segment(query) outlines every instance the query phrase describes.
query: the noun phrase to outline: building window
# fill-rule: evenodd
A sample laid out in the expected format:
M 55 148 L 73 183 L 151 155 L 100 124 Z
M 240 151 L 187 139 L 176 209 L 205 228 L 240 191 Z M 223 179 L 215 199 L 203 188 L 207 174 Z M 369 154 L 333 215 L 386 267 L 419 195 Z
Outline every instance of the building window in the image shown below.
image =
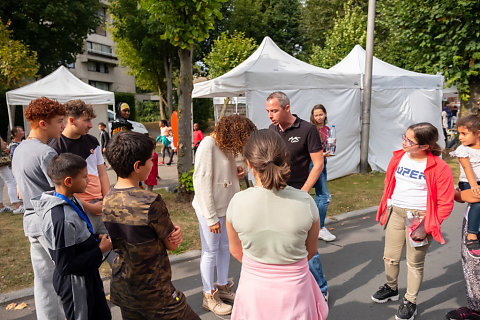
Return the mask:
M 113 55 L 112 47 L 107 45 L 102 44 L 89 41 L 87 41 L 87 50 L 89 53 L 93 53 L 110 56 L 112 57 Z
M 88 80 L 90 85 L 102 90 L 107 90 L 108 92 L 110 85 L 110 83 L 104 82 Z
M 98 12 L 98 15 L 101 21 L 99 25 L 97 26 L 96 31 L 95 33 L 99 35 L 106 36 L 106 32 L 105 28 L 106 24 L 106 14 L 107 16 L 106 9 L 107 11 L 106 7 L 102 7 Z
M 88 71 L 104 73 L 109 73 L 108 64 L 99 62 L 89 61 L 87 65 Z

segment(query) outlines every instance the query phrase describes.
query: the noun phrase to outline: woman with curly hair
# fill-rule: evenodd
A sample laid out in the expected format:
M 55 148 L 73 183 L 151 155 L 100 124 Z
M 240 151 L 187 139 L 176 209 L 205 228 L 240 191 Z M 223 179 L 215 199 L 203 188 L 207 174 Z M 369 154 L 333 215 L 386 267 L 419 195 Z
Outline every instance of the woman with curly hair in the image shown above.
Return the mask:
M 193 176 L 193 183 L 195 191 L 195 196 L 192 203 L 198 217 L 202 248 L 202 253 L 200 263 L 200 269 L 203 286 L 203 308 L 211 311 L 217 315 L 226 315 L 231 313 L 232 306 L 224 303 L 223 300 L 233 303 L 235 295 L 232 291 L 233 282 L 228 280 L 228 274 L 230 257 L 226 224 L 226 210 L 229 203 L 234 194 L 240 191 L 239 180 L 244 174 L 243 168 L 236 166 L 235 157 L 241 152 L 251 132 L 256 129 L 252 121 L 242 116 L 233 115 L 221 118 L 211 135 L 204 138 L 197 151 L 195 159 L 195 168 Z M 214 269 L 217 265 L 217 283 L 214 285 Z

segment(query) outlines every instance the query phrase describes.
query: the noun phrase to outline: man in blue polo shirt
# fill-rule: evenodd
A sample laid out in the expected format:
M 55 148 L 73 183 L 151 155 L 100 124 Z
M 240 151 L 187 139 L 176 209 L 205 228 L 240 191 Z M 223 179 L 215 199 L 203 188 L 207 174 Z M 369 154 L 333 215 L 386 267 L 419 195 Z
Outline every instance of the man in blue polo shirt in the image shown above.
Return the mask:
M 266 110 L 272 123 L 269 128 L 279 134 L 285 142 L 290 152 L 291 157 L 290 162 L 291 174 L 287 184 L 293 187 L 308 192 L 314 185 L 318 179 L 323 169 L 324 164 L 322 147 L 319 135 L 315 127 L 306 121 L 302 120 L 297 115 L 290 113 L 290 102 L 288 96 L 282 92 L 278 91 L 270 94 L 266 101 Z M 322 292 L 326 298 L 328 294 L 327 287 L 327 282 L 324 277 L 318 252 L 309 262 L 309 267 Z M 313 167 L 311 171 L 309 169 L 310 162 L 313 162 Z

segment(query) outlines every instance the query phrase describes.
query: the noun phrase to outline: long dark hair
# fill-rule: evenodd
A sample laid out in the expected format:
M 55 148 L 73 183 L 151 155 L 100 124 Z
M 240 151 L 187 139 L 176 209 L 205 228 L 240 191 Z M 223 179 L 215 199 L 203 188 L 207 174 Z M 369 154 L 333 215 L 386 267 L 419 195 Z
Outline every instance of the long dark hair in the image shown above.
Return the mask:
M 437 128 L 430 123 L 426 122 L 422 122 L 420 123 L 414 124 L 408 127 L 408 129 L 413 131 L 416 140 L 419 145 L 428 145 L 427 151 L 432 153 L 433 155 L 438 156 L 442 154 L 442 149 L 437 143 L 439 136 Z
M 319 109 L 321 110 L 327 115 L 327 113 L 326 109 L 322 104 L 318 104 L 314 106 L 311 111 L 310 121 L 313 125 L 317 126 L 317 123 L 314 118 L 314 111 Z M 327 123 L 327 116 L 326 116 L 325 115 L 324 124 L 325 126 Z

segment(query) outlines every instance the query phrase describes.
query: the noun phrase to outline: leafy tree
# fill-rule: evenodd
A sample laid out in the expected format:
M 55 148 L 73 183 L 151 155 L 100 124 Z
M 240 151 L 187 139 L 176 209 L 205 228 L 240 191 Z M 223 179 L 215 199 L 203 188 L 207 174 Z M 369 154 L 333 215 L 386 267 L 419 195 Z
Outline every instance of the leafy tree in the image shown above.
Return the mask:
M 234 68 L 246 59 L 256 49 L 257 45 L 255 40 L 251 38 L 246 38 L 244 32 L 235 32 L 231 35 L 227 32 L 222 34 L 219 38 L 213 41 L 212 49 L 209 54 L 205 57 L 204 61 L 208 68 L 209 74 L 211 78 L 215 78 L 229 71 Z M 226 96 L 219 118 L 222 118 L 225 112 L 228 103 L 230 99 Z
M 433 73 L 440 72 L 445 76 L 447 85 L 456 84 L 464 100 L 468 99 L 471 89 L 478 90 L 476 86 L 480 85 L 479 71 L 480 67 L 480 20 L 479 16 L 480 8 L 480 2 L 476 0 L 465 0 L 459 1 L 455 0 L 433 1 L 405 0 L 403 1 L 395 1 L 386 15 L 390 23 L 390 28 L 396 30 L 399 38 L 402 43 L 403 50 L 398 46 L 399 51 L 405 56 L 404 62 L 406 67 L 415 71 Z
M 301 10 L 301 1 L 297 0 L 235 0 L 232 6 L 232 10 L 228 27 L 230 31 L 236 30 L 245 33 L 246 36 L 255 39 L 259 44 L 265 36 L 270 36 L 280 48 L 291 54 L 296 54 L 301 50 L 301 46 L 303 42 L 303 35 L 300 30 Z
M 192 167 L 192 124 L 191 126 L 192 115 L 191 111 L 192 99 L 191 95 L 193 88 L 193 68 L 192 64 L 193 46 L 204 39 L 209 35 L 209 30 L 213 28 L 215 18 L 221 18 L 220 8 L 224 0 L 212 0 L 208 1 L 200 0 L 179 1 L 163 0 L 142 0 L 142 4 L 151 15 L 152 19 L 157 19 L 163 23 L 165 27 L 165 32 L 162 36 L 163 39 L 167 40 L 173 45 L 179 48 L 178 52 L 180 60 L 180 67 L 178 93 L 179 101 L 178 111 L 179 117 L 179 132 L 178 155 L 179 159 L 177 167 L 180 178 L 182 173 L 190 171 Z
M 157 91 L 161 99 L 159 107 L 160 113 L 160 118 L 165 119 L 166 118 L 163 106 L 164 97 L 162 93 L 166 91 L 167 95 L 166 103 L 168 110 L 168 119 L 171 115 L 173 106 L 173 91 L 172 76 L 175 53 L 173 46 L 169 42 L 159 39 L 165 31 L 163 24 L 151 17 L 149 12 L 138 6 L 136 0 L 114 0 L 110 3 L 109 12 L 113 17 L 111 28 L 113 36 L 117 46 L 116 52 L 122 65 L 129 67 L 131 74 L 135 76 L 137 86 L 143 89 L 153 91 Z
M 211 78 L 215 78 L 229 71 L 234 68 L 250 56 L 251 53 L 256 49 L 257 45 L 256 41 L 252 38 L 246 38 L 244 32 L 235 32 L 230 35 L 227 31 L 219 36 L 213 43 L 210 53 L 205 57 L 204 61 L 208 68 L 209 74 Z
M 339 16 L 335 19 L 333 29 L 325 35 L 325 45 L 322 47 L 318 45 L 313 45 L 312 53 L 309 58 L 309 63 L 325 68 L 331 67 L 343 59 L 352 49 L 357 43 L 365 47 L 366 37 L 367 16 L 363 12 L 362 8 L 358 6 L 353 6 L 353 1 L 350 0 L 342 6 L 345 13 L 343 17 Z
M 300 20 L 301 28 L 305 36 L 305 40 L 303 50 L 310 52 L 314 44 L 321 47 L 325 44 L 325 34 L 329 32 L 333 27 L 336 14 L 339 13 L 342 8 L 341 4 L 342 0 L 306 0 L 304 5 L 302 8 L 302 19 Z
M 5 26 L 0 18 L 0 92 L 4 92 L 8 90 L 16 88 L 22 85 L 25 80 L 29 78 L 33 78 L 37 73 L 39 66 L 36 53 L 31 51 L 28 46 L 19 41 L 12 39 L 12 31 L 8 29 L 8 22 Z
M 0 17 L 5 21 L 10 21 L 15 40 L 21 40 L 33 50 L 37 52 L 40 68 L 39 73 L 44 76 L 57 68 L 60 64 L 73 63 L 76 59 L 76 55 L 84 51 L 84 41 L 89 33 L 93 33 L 96 27 L 102 22 L 98 13 L 101 8 L 101 3 L 97 0 L 60 0 L 56 1 L 44 0 L 1 0 L 0 5 Z

